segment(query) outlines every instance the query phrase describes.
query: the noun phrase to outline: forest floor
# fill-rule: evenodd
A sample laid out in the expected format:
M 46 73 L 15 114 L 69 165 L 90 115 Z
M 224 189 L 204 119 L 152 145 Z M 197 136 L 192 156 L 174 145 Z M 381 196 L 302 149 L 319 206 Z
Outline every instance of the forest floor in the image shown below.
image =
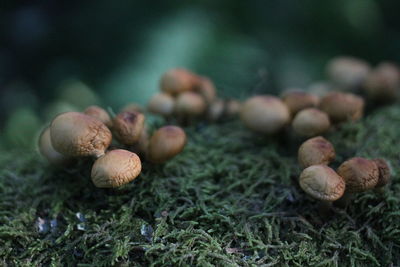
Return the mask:
M 303 141 L 288 134 L 272 137 L 257 136 L 244 128 L 238 120 L 219 124 L 200 124 L 186 129 L 189 139 L 184 152 L 166 164 L 158 166 L 143 163 L 143 173 L 132 183 L 120 190 L 96 189 L 90 181 L 90 165 L 86 161 L 75 167 L 62 170 L 49 167 L 36 153 L 20 151 L 2 151 L 0 158 L 0 265 L 11 266 L 111 266 L 175 266 L 179 265 L 218 266 L 400 266 L 400 104 L 391 106 L 375 109 L 359 122 L 340 125 L 326 136 L 336 147 L 337 159 L 331 166 L 336 167 L 347 158 L 355 156 L 382 157 L 388 160 L 393 168 L 393 182 L 382 192 L 373 191 L 358 194 L 346 209 L 334 208 L 329 216 L 321 216 L 318 211 L 318 203 L 302 192 L 297 181 L 300 171 L 297 161 L 297 149 Z

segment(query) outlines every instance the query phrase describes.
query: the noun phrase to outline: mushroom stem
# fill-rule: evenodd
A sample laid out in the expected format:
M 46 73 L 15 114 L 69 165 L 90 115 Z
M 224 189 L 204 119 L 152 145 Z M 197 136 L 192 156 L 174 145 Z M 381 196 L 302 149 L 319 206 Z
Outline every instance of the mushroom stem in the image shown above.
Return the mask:
M 353 193 L 345 192 L 341 198 L 336 201 L 335 200 L 335 205 L 341 208 L 345 208 L 349 205 L 351 201 L 354 197 L 354 195 Z
M 325 217 L 330 215 L 330 213 L 332 206 L 332 201 L 323 201 L 323 200 L 318 202 L 318 211 L 321 216 Z

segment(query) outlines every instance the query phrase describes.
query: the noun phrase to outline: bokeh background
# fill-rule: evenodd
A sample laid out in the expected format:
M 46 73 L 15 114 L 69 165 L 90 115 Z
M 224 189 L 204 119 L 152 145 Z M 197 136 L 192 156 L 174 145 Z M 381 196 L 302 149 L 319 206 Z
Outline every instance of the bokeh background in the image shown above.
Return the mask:
M 374 65 L 382 60 L 400 61 L 400 17 L 398 13 L 400 2 L 395 0 L 305 0 L 301 1 L 279 0 L 166 1 L 162 0 L 144 1 L 119 0 L 115 1 L 101 0 L 91 1 L 63 0 L 21 1 L 1 0 L 0 6 L 0 125 L 1 147 L 32 147 L 39 128 L 57 112 L 73 109 L 80 110 L 90 104 L 98 104 L 115 111 L 129 102 L 145 104 L 152 94 L 158 90 L 158 82 L 162 73 L 172 67 L 185 67 L 212 78 L 217 86 L 220 95 L 239 98 L 256 93 L 276 93 L 280 90 L 289 87 L 305 88 L 314 82 L 325 79 L 324 66 L 329 59 L 338 55 L 349 55 L 362 58 Z

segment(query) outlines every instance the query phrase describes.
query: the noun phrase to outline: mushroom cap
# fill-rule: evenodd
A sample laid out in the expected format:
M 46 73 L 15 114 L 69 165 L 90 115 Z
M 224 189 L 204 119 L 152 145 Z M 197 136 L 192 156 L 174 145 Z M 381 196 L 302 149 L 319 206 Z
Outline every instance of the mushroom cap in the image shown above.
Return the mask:
M 97 119 L 104 123 L 107 127 L 111 128 L 112 126 L 112 120 L 107 111 L 106 111 L 102 108 L 98 106 L 92 105 L 94 106 L 90 106 L 84 110 L 86 111 L 82 112 L 87 115 Z
M 300 164 L 303 168 L 306 168 L 313 165 L 327 165 L 335 159 L 335 150 L 333 146 L 329 141 L 322 137 L 318 136 L 307 140 L 299 147 L 298 154 L 298 160 Z
M 294 115 L 305 108 L 316 107 L 319 105 L 320 98 L 317 96 L 301 90 L 291 90 L 286 92 L 282 95 L 282 101 L 286 104 L 290 111 L 292 115 Z
M 300 186 L 307 194 L 316 199 L 324 201 L 334 201 L 342 197 L 345 191 L 346 185 L 342 177 L 337 174 L 334 170 L 329 167 L 325 165 L 313 165 L 303 170 L 300 176 Z
M 197 85 L 199 81 L 199 77 L 193 73 L 185 69 L 181 68 L 174 68 L 176 69 L 171 69 L 164 73 L 160 80 L 161 91 L 171 95 L 175 95 L 179 94 L 183 92 L 194 90 Z
M 91 174 L 91 178 L 95 186 L 101 188 L 114 188 L 128 183 L 136 178 L 140 174 L 141 170 L 141 163 L 140 159 L 136 154 L 126 150 L 119 149 L 109 151 L 103 156 L 96 160 L 92 168 Z
M 283 128 L 290 120 L 290 115 L 288 107 L 278 98 L 273 96 L 263 95 L 252 97 L 245 101 L 242 105 L 240 113 L 240 117 L 243 123 L 250 129 L 256 132 L 264 134 L 272 134 L 277 132 Z
M 123 144 L 128 145 L 132 145 L 136 143 L 139 139 L 142 132 L 143 126 L 144 128 L 145 117 L 142 113 L 138 112 L 133 112 L 126 111 L 120 113 L 114 118 L 113 123 L 113 131 L 117 140 Z
M 55 117 L 51 124 L 50 129 L 51 142 L 55 150 L 64 155 L 72 157 L 89 156 L 93 156 L 97 157 L 102 156 L 112 141 L 112 134 L 105 124 L 98 120 L 85 114 L 77 112 L 66 112 Z
M 155 131 L 150 139 L 147 156 L 150 161 L 154 163 L 164 163 L 178 154 L 183 150 L 187 140 L 184 130 L 179 127 L 175 126 L 165 126 Z
M 364 81 L 370 71 L 370 65 L 366 62 L 360 59 L 352 57 L 343 57 L 337 57 L 328 62 L 326 69 L 327 74 L 329 78 L 335 85 L 337 87 L 342 90 L 348 90 L 352 91 L 357 90 Z
M 225 103 L 224 101 L 220 99 L 217 99 L 211 103 L 208 108 L 207 114 L 207 118 L 211 121 L 214 122 L 219 120 L 223 117 L 225 109 Z
M 358 120 L 363 116 L 364 104 L 364 100 L 360 97 L 350 93 L 336 92 L 332 92 L 323 97 L 320 104 L 320 109 L 328 114 L 330 118 L 333 122 L 354 121 Z
M 302 136 L 309 137 L 313 137 L 322 134 L 327 131 L 330 127 L 330 121 L 328 115 L 324 112 L 314 108 L 308 108 L 303 110 L 296 114 L 292 123 L 293 130 L 298 134 Z
M 124 111 L 133 112 L 138 112 L 142 113 L 144 112 L 144 108 L 139 104 L 135 103 L 130 103 L 126 105 L 119 111 L 122 112 L 126 112 Z
M 233 117 L 238 115 L 241 109 L 241 105 L 242 105 L 238 100 L 232 99 L 228 99 L 230 100 L 226 100 L 225 107 L 225 112 L 224 112 L 227 117 Z
M 379 177 L 376 187 L 382 187 L 390 183 L 391 179 L 391 169 L 389 165 L 384 159 L 379 158 L 377 159 L 373 159 L 373 160 L 377 166 L 379 171 Z
M 195 91 L 201 95 L 204 99 L 207 104 L 208 105 L 212 103 L 216 98 L 217 94 L 216 89 L 214 84 L 209 78 L 205 77 L 200 77 L 199 80 L 198 84 L 195 88 Z
M 394 101 L 398 97 L 400 90 L 400 71 L 398 67 L 394 64 L 387 62 L 382 62 L 369 74 L 364 84 L 364 88 L 369 99 L 379 102 L 389 102 Z
M 175 113 L 180 117 L 197 117 L 201 116 L 205 112 L 207 108 L 205 100 L 198 94 L 193 92 L 184 92 L 179 95 L 176 100 L 175 107 Z
M 354 157 L 342 163 L 339 167 L 337 171 L 340 176 L 342 176 L 346 183 L 346 187 L 348 192 L 353 193 L 358 192 L 362 192 L 374 188 L 378 182 L 379 178 L 379 171 L 378 167 L 374 161 L 359 157 Z
M 47 159 L 49 163 L 56 165 L 60 165 L 64 164 L 68 162 L 68 158 L 63 155 L 55 150 L 51 142 L 50 129 L 49 127 L 46 127 L 42 132 L 40 135 L 38 145 L 39 151 L 41 155 Z
M 148 104 L 148 109 L 151 113 L 160 115 L 166 117 L 172 115 L 174 110 L 175 100 L 171 95 L 164 93 L 160 93 L 153 95 Z

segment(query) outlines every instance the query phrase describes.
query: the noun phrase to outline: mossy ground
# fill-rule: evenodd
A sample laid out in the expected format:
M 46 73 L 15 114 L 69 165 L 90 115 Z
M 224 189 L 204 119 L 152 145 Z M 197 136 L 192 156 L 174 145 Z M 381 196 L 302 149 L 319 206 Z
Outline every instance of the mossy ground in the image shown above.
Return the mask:
M 336 208 L 330 216 L 319 215 L 316 201 L 306 196 L 299 188 L 297 180 L 300 170 L 297 164 L 296 151 L 301 141 L 287 135 L 266 138 L 250 133 L 237 121 L 215 125 L 199 125 L 187 129 L 189 141 L 184 153 L 161 167 L 144 164 L 142 175 L 123 189 L 115 191 L 94 188 L 90 180 L 90 169 L 86 162 L 79 168 L 60 170 L 52 169 L 34 153 L 11 152 L 3 153 L 0 162 L 0 264 L 15 266 L 67 265 L 94 266 L 201 265 L 252 266 L 256 265 L 277 266 L 400 266 L 400 183 L 399 170 L 400 105 L 394 105 L 375 110 L 360 122 L 343 125 L 326 136 L 336 147 L 338 156 L 334 166 L 351 156 L 384 157 L 392 164 L 394 173 L 393 182 L 384 192 L 370 192 L 359 194 L 347 209 Z M 38 231 L 38 225 L 46 228 Z

